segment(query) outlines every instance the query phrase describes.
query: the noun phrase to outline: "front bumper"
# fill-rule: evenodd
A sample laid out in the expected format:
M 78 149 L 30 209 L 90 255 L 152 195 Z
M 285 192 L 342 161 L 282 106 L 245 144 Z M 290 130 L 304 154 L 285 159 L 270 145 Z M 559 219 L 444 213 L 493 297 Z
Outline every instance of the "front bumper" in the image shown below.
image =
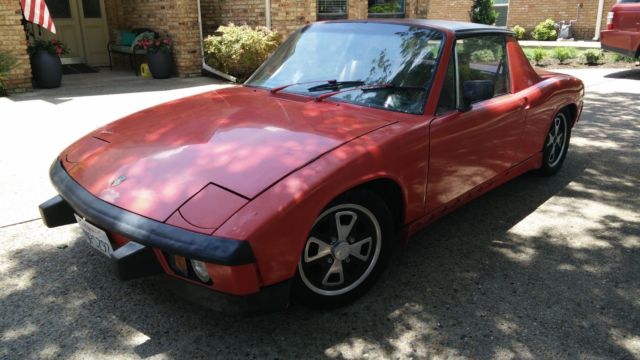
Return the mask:
M 77 183 L 64 169 L 57 159 L 52 165 L 50 171 L 51 180 L 59 195 L 43 203 L 39 207 L 42 219 L 47 227 L 56 227 L 76 222 L 74 212 L 105 231 L 120 234 L 130 241 L 116 250 L 111 257 L 114 272 L 122 281 L 165 272 L 152 249 L 158 249 L 165 252 L 218 265 L 240 268 L 244 265 L 255 264 L 255 259 L 248 242 L 196 233 L 141 216 L 108 203 L 94 196 Z M 270 311 L 286 307 L 289 301 L 288 282 L 261 288 L 256 293 L 235 295 L 226 294 L 184 281 L 174 281 L 172 288 L 181 288 L 177 293 L 198 302 L 214 308 L 225 307 L 245 313 L 254 312 Z M 222 302 L 211 301 L 211 297 L 223 298 Z
M 135 242 L 193 259 L 229 266 L 250 264 L 256 262 L 248 242 L 196 233 L 141 216 L 108 203 L 94 196 L 77 183 L 64 169 L 58 160 L 51 165 L 50 176 L 53 184 L 63 201 L 55 198 L 40 205 L 40 212 L 46 226 L 51 227 L 75 223 L 73 211 L 100 228 L 118 233 Z

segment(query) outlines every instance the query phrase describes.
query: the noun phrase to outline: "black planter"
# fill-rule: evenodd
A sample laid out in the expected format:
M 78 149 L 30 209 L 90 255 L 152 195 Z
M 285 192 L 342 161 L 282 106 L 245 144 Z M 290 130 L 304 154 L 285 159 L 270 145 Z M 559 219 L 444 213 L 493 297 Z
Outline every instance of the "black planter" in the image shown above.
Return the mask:
M 55 88 L 60 87 L 62 75 L 62 65 L 59 57 L 43 50 L 39 50 L 30 56 L 33 78 L 34 76 L 35 85 L 40 88 Z
M 170 52 L 166 52 L 158 51 L 159 52 L 151 53 L 147 54 L 149 69 L 153 77 L 157 79 L 161 79 L 170 78 L 172 74 L 172 56 Z

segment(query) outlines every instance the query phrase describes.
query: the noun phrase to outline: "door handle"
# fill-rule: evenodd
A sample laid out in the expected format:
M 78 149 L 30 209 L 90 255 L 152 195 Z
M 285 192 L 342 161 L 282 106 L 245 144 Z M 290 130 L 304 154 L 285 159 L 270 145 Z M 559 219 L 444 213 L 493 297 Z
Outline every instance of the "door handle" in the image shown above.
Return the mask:
M 520 105 L 521 109 L 525 109 L 526 110 L 530 108 L 530 106 L 529 102 L 528 97 L 522 97 L 524 98 L 520 99 L 521 107 Z

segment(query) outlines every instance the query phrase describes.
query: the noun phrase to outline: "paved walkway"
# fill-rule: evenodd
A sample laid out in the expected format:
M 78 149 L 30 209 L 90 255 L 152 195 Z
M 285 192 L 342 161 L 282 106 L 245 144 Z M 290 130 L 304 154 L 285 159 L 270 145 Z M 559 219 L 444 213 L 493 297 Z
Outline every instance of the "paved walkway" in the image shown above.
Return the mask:
M 227 84 L 208 77 L 176 78 L 162 80 L 138 78 L 130 72 L 104 70 L 98 73 L 70 75 L 64 75 L 62 87 L 55 89 L 39 89 L 33 92 L 14 95 L 7 98 L 0 98 L 0 168 L 2 172 L 0 179 L 0 227 L 32 219 L 39 218 L 37 205 L 55 194 L 48 178 L 48 167 L 61 150 L 81 136 L 104 124 L 132 113 L 160 103 L 224 86 Z
M 591 48 L 600 49 L 601 45 L 599 41 L 547 41 L 525 40 L 518 41 L 522 47 L 567 47 L 582 48 L 586 49 Z

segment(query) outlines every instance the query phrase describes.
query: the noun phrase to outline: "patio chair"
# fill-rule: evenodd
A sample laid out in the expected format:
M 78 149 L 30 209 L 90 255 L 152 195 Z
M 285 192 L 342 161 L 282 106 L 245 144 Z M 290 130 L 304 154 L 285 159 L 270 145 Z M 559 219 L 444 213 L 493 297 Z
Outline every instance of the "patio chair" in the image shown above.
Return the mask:
M 156 32 L 150 29 L 144 28 L 137 28 L 130 31 L 118 31 L 117 36 L 117 40 L 114 42 L 109 42 L 107 46 L 109 57 L 109 66 L 112 71 L 112 57 L 114 53 L 129 55 L 129 59 L 130 65 L 133 69 L 136 76 L 139 74 L 139 69 L 138 56 L 146 56 L 146 50 L 142 48 L 138 45 L 138 41 L 147 36 L 154 37 L 158 36 Z

